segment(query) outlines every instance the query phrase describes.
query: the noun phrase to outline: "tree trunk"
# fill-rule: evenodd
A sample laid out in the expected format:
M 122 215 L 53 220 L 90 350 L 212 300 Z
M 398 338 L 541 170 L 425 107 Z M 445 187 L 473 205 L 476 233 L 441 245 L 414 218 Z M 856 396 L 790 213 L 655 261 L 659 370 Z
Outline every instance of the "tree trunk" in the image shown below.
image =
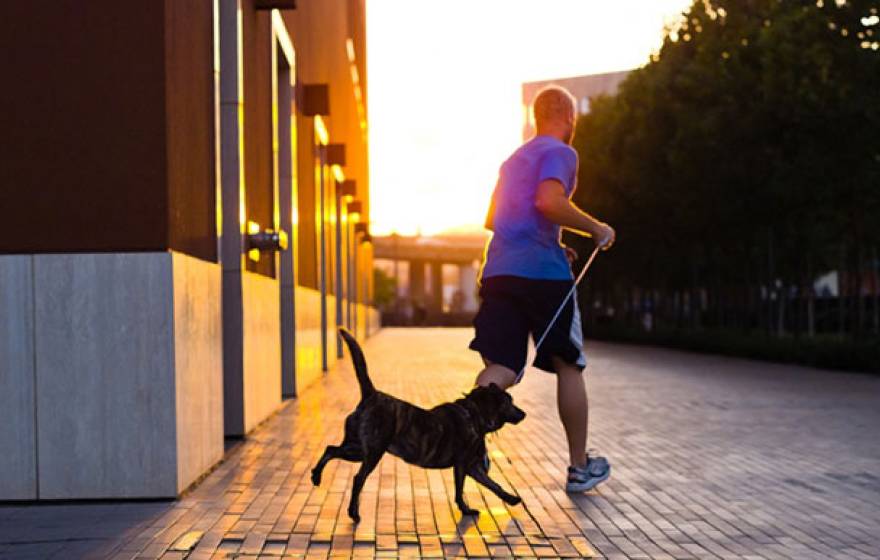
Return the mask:
M 749 331 L 752 325 L 752 317 L 759 317 L 760 293 L 759 279 L 760 277 L 760 271 L 753 271 L 750 256 L 747 251 L 747 256 L 746 261 L 747 265 L 746 272 L 746 282 L 745 284 L 747 304 L 746 306 L 747 312 L 745 316 L 744 330 Z M 755 272 L 757 272 L 757 278 L 755 278 Z M 754 285 L 756 280 L 758 285 Z
M 684 288 L 677 291 L 677 301 L 678 313 L 676 326 L 681 329 L 685 327 L 686 316 L 685 313 L 685 304 L 686 292 Z
M 773 332 L 773 300 L 772 296 L 775 292 L 776 286 L 774 259 L 773 242 L 772 230 L 768 232 L 768 267 L 767 271 L 768 275 L 767 292 L 768 309 L 767 310 L 767 324 L 768 334 Z
M 856 335 L 861 337 L 866 331 L 866 303 L 862 288 L 863 288 L 864 266 L 864 249 L 860 243 L 856 253 L 856 266 L 855 291 L 857 310 L 857 318 Z
M 724 327 L 724 302 L 725 296 L 721 274 L 720 266 L 716 255 L 713 255 L 714 269 L 714 301 L 713 303 L 715 308 L 714 315 L 715 316 L 714 324 L 715 328 Z
M 785 323 L 786 301 L 786 286 L 784 282 L 780 289 L 780 293 L 778 299 L 777 331 L 777 336 L 782 337 L 785 333 Z
M 846 291 L 845 287 L 846 267 L 846 257 L 845 246 L 841 244 L 839 255 L 838 282 L 838 335 L 844 336 L 846 329 Z
M 700 296 L 696 262 L 692 260 L 692 292 L 691 301 L 692 325 L 695 329 L 699 329 L 701 325 L 701 321 L 700 318 L 702 310 L 702 301 Z
M 880 335 L 880 258 L 878 258 L 878 251 L 876 245 L 873 249 L 873 277 L 872 285 L 874 298 L 873 315 L 873 331 L 875 335 Z
M 807 262 L 806 295 L 807 303 L 806 316 L 807 322 L 807 336 L 812 339 L 815 335 L 815 308 L 814 287 L 814 283 L 812 267 L 812 259 L 811 255 L 807 255 Z
M 815 301 L 813 291 L 814 290 L 810 289 L 807 296 L 807 334 L 809 338 L 815 338 Z
M 752 302 L 751 293 L 752 289 L 751 282 L 751 266 L 748 248 L 743 248 L 744 280 L 741 290 L 741 296 L 740 315 L 736 325 L 742 330 L 748 330 L 749 319 L 752 312 Z

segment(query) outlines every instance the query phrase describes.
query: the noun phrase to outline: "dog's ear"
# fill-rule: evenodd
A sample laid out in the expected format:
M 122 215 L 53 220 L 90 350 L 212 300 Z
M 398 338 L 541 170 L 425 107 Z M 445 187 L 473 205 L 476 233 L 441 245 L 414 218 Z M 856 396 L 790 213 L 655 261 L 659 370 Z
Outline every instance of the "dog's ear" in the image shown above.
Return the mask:
M 490 382 L 489 389 L 490 389 L 497 392 L 504 392 L 496 383 L 492 382 L 491 384 Z

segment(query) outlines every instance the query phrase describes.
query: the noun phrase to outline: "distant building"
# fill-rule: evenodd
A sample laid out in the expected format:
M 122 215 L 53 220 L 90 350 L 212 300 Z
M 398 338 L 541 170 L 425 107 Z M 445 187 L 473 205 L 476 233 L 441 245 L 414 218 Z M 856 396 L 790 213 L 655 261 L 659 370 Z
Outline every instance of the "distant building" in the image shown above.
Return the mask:
M 375 238 L 374 253 L 376 267 L 394 279 L 396 287 L 395 297 L 389 308 L 383 309 L 383 324 L 463 324 L 469 325 L 478 306 L 477 295 L 477 280 L 480 263 L 488 236 L 485 232 L 466 235 L 441 235 L 429 237 L 392 235 Z M 419 321 L 409 314 L 422 309 L 423 315 Z
M 548 85 L 557 85 L 566 88 L 577 100 L 579 114 L 587 114 L 590 110 L 590 99 L 600 95 L 612 95 L 616 92 L 621 82 L 628 76 L 631 71 L 623 71 L 565 78 L 523 83 L 522 88 L 522 101 L 524 112 L 523 140 L 530 138 L 535 134 L 534 125 L 532 121 L 529 109 L 538 91 Z

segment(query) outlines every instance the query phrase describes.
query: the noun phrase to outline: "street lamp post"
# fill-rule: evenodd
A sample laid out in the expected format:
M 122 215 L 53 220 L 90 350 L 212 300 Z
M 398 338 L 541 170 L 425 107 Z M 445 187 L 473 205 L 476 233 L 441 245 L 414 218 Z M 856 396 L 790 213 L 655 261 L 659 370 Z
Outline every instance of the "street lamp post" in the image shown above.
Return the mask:
M 355 224 L 355 246 L 372 242 L 372 238 L 369 232 L 369 224 L 364 221 Z M 369 336 L 370 329 L 369 304 L 369 271 L 363 275 L 365 318 L 365 336 Z M 358 240 L 358 236 L 362 237 Z
M 346 163 L 345 144 L 328 144 L 327 149 L 327 164 L 330 165 L 335 178 L 334 184 L 334 197 L 335 233 L 334 237 L 335 253 L 335 275 L 334 290 L 336 313 L 336 327 L 340 327 L 342 320 L 342 301 L 341 268 L 342 264 L 340 239 L 341 235 L 341 185 L 346 181 L 342 167 Z M 341 358 L 343 354 L 342 340 L 337 332 L 334 337 L 336 344 L 336 357 Z
M 398 235 L 395 230 L 391 235 L 393 242 L 393 264 L 394 286 L 394 319 L 398 324 L 402 324 L 401 318 L 400 291 L 399 263 L 398 248 Z
M 356 268 L 356 253 L 353 252 L 351 240 L 352 235 L 351 230 L 351 224 L 356 215 L 351 212 L 351 202 L 346 206 L 346 213 L 347 217 L 345 225 L 345 236 L 344 241 L 345 247 L 347 268 L 345 281 L 346 285 L 346 292 L 348 295 L 346 302 L 346 327 L 357 336 L 356 327 L 352 321 L 352 303 L 357 300 L 357 292 L 352 289 L 352 276 Z
M 327 343 L 327 291 L 326 238 L 325 216 L 325 185 L 326 149 L 322 144 L 319 148 L 319 189 L 320 193 L 319 202 L 319 214 L 320 218 L 319 237 L 320 251 L 319 255 L 320 289 L 320 314 L 322 361 L 322 371 L 328 372 Z
M 357 316 L 358 294 L 355 284 L 355 280 L 358 270 L 358 252 L 353 241 L 352 223 L 347 223 L 347 236 L 346 241 L 351 261 L 348 278 L 348 286 L 349 292 L 352 296 L 349 300 L 348 314 L 349 328 L 353 330 L 357 336 L 358 332 Z
M 353 330 L 356 336 L 358 329 L 357 316 L 358 294 L 356 283 L 356 279 L 358 271 L 358 256 L 359 252 L 354 237 L 356 236 L 351 231 L 351 223 L 357 223 L 362 212 L 362 202 L 357 200 L 353 200 L 347 203 L 347 211 L 349 219 L 346 229 L 347 237 L 346 241 L 349 254 L 350 262 L 348 278 L 348 292 L 351 296 L 348 301 L 348 312 L 349 328 Z
M 335 289 L 336 325 L 337 329 L 343 322 L 342 311 L 343 294 L 342 281 L 342 231 L 342 209 L 341 182 L 336 182 L 335 213 L 336 222 L 335 227 L 336 274 Z M 337 358 L 342 358 L 343 354 L 342 339 L 338 335 L 335 337 L 336 343 L 336 352 Z
M 351 267 L 348 243 L 348 222 L 351 218 L 350 212 L 346 212 L 345 238 L 343 238 L 342 228 L 343 224 L 342 206 L 344 202 L 349 208 L 356 191 L 356 182 L 352 180 L 346 180 L 340 168 L 337 167 L 336 198 L 336 237 L 335 241 L 336 257 L 336 323 L 338 327 L 344 325 L 349 326 L 347 321 L 343 322 L 343 297 L 346 297 L 346 308 L 350 315 L 350 308 L 351 292 L 348 280 Z M 337 357 L 341 358 L 343 354 L 342 339 L 337 334 Z M 343 263 L 345 263 L 346 273 L 345 284 L 343 284 Z M 343 241 L 345 245 L 345 259 L 343 259 Z

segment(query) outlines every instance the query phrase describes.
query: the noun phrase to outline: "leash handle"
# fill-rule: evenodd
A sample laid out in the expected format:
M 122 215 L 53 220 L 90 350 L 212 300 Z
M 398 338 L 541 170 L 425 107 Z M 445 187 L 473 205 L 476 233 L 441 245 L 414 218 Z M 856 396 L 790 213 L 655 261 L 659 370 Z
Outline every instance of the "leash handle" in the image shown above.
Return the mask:
M 568 301 L 576 291 L 578 285 L 584 277 L 586 272 L 589 268 L 600 250 L 598 244 L 591 254 L 589 258 L 574 282 L 572 287 L 562 302 L 540 338 L 536 343 L 535 348 L 536 353 L 543 343 L 549 332 L 557 320 Z M 521 377 L 525 368 L 519 373 L 518 378 Z

